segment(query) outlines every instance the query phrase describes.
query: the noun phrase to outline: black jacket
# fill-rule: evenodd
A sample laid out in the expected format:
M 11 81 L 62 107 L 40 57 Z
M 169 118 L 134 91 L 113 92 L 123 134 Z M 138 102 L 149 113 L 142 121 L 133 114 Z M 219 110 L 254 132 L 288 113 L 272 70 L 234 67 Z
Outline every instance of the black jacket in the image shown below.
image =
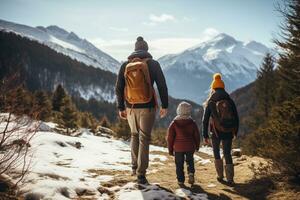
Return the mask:
M 152 85 L 153 86 L 155 81 L 157 86 L 160 97 L 162 104 L 162 108 L 168 108 L 168 91 L 164 75 L 163 74 L 162 70 L 159 63 L 155 60 L 153 60 L 151 54 L 145 51 L 134 51 L 128 58 L 129 60 L 137 57 L 142 59 L 147 58 L 151 58 L 147 62 L 149 68 L 149 72 Z M 117 80 L 115 89 L 117 97 L 117 103 L 118 109 L 122 111 L 123 110 L 125 109 L 125 105 L 126 103 L 126 107 L 130 108 L 133 106 L 127 102 L 124 97 L 125 79 L 124 74 L 126 65 L 128 64 L 128 61 L 122 64 L 120 69 L 119 72 Z M 153 97 L 151 101 L 149 103 L 143 104 L 136 104 L 132 107 L 134 108 L 154 108 L 155 106 L 155 98 Z
M 213 102 L 216 102 L 221 100 L 228 99 L 229 101 L 232 105 L 233 111 L 236 116 L 237 132 L 234 134 L 237 134 L 239 126 L 239 119 L 235 103 L 234 102 L 230 97 L 228 93 L 223 89 L 216 89 L 214 94 L 212 95 L 208 101 L 208 104 L 205 109 L 202 121 L 203 125 L 202 126 L 202 134 L 204 138 L 209 138 L 208 134 L 209 128 L 209 120 L 212 113 L 213 112 L 212 107 Z M 221 139 L 229 139 L 233 138 L 233 134 L 231 133 L 218 133 L 218 137 Z

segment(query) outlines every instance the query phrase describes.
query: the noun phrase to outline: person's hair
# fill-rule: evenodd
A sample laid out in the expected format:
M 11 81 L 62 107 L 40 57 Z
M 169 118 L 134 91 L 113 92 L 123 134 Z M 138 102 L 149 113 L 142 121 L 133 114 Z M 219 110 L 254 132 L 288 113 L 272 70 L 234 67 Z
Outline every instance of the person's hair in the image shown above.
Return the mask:
M 203 105 L 205 108 L 208 104 L 211 97 L 215 92 L 215 89 L 211 88 L 210 87 L 210 91 L 208 97 L 204 103 L 203 104 Z

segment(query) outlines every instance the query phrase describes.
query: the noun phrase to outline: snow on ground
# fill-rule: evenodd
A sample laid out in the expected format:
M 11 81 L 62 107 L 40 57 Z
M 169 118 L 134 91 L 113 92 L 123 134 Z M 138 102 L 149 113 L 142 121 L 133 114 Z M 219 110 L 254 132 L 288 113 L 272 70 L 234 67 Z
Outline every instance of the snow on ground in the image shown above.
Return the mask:
M 97 188 L 100 186 L 101 182 L 106 182 L 113 179 L 113 175 L 100 175 L 98 176 L 90 170 L 107 170 L 111 172 L 114 170 L 127 172 L 131 170 L 130 165 L 130 145 L 126 142 L 105 137 L 100 137 L 94 136 L 85 132 L 79 137 L 74 137 L 66 136 L 52 132 L 46 131 L 39 131 L 31 142 L 32 148 L 34 152 L 32 166 L 27 181 L 23 190 L 41 194 L 46 198 L 57 199 L 65 199 L 65 197 L 57 192 L 66 188 L 70 194 L 70 197 L 76 197 L 76 192 L 75 191 L 81 188 L 85 188 L 91 190 L 97 194 Z M 150 161 L 163 161 L 167 160 L 167 157 L 163 155 L 150 154 Z M 76 148 L 76 143 L 81 145 L 80 149 Z
M 211 156 L 215 156 L 213 154 L 213 148 L 210 146 L 204 146 L 204 145 L 200 147 L 199 152 L 201 152 Z M 223 156 L 223 153 L 222 148 L 221 146 L 220 151 L 221 156 Z
M 212 162 L 211 161 L 210 159 L 204 159 L 199 156 L 195 155 L 194 156 L 195 163 L 197 163 L 201 165 L 205 165 Z
M 94 199 L 110 199 L 109 193 L 101 193 L 98 189 L 104 183 L 114 180 L 114 177 L 123 174 L 128 176 L 131 171 L 130 163 L 131 161 L 130 146 L 129 142 L 115 139 L 104 136 L 95 136 L 86 129 L 80 130 L 81 135 L 77 137 L 68 136 L 59 134 L 54 131 L 57 124 L 41 122 L 39 129 L 35 136 L 30 142 L 32 155 L 32 162 L 30 172 L 24 181 L 21 190 L 26 194 L 36 194 L 40 195 L 45 199 L 63 200 L 78 197 L 79 191 L 88 191 Z M 185 190 L 179 191 L 174 194 L 154 184 L 152 184 L 141 189 L 136 188 L 136 183 L 130 182 L 122 186 L 116 186 L 110 189 L 116 199 L 180 199 L 184 194 L 186 198 L 199 199 L 206 199 L 206 194 L 193 194 Z M 163 153 L 169 152 L 166 148 L 150 145 L 150 165 L 164 165 L 168 158 Z M 207 160 L 195 155 L 195 159 L 197 163 L 204 164 L 208 162 Z M 147 173 L 156 173 L 159 169 L 152 169 Z
M 207 194 L 201 193 L 195 194 L 197 193 L 193 193 L 189 190 L 181 188 L 176 190 L 174 194 L 168 191 L 162 189 L 157 185 L 155 184 L 144 186 L 138 190 L 135 188 L 135 184 L 131 182 L 121 188 L 119 192 L 117 192 L 117 195 L 118 199 L 123 200 L 134 200 L 138 199 L 145 200 L 153 200 L 157 199 L 162 200 L 179 200 L 183 198 L 187 199 L 200 200 L 208 200 L 208 198 Z
M 175 191 L 175 193 L 176 195 L 183 198 L 197 200 L 208 200 L 208 195 L 203 193 L 196 193 L 198 194 L 193 193 L 189 190 L 182 188 L 180 188 Z
M 199 150 L 200 152 L 213 156 L 213 152 L 212 147 L 206 146 L 201 146 Z

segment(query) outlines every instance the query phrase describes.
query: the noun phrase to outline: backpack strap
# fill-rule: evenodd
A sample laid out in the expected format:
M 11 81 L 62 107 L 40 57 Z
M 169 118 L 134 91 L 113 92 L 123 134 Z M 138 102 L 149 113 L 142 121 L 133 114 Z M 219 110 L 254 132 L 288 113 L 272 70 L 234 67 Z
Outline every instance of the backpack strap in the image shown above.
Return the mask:
M 155 112 L 158 108 L 158 102 L 156 93 L 154 88 L 152 85 L 153 96 L 155 103 Z M 143 63 L 144 62 L 146 64 L 147 64 L 149 70 L 149 66 L 147 63 L 147 62 L 152 59 L 150 58 L 143 58 L 145 59 L 141 59 Z M 150 75 L 150 71 L 149 71 L 149 75 Z M 151 84 L 150 82 L 149 84 Z

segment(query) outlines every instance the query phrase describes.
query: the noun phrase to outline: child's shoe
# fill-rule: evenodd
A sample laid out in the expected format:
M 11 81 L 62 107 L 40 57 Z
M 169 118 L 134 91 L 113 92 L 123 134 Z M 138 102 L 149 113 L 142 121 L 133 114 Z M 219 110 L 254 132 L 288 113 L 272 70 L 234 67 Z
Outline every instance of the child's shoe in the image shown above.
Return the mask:
M 194 176 L 193 172 L 192 174 L 191 172 L 188 177 L 188 183 L 192 185 L 193 185 L 195 181 Z
M 132 169 L 131 174 L 131 176 L 136 176 L 137 175 L 136 170 L 137 169 Z

